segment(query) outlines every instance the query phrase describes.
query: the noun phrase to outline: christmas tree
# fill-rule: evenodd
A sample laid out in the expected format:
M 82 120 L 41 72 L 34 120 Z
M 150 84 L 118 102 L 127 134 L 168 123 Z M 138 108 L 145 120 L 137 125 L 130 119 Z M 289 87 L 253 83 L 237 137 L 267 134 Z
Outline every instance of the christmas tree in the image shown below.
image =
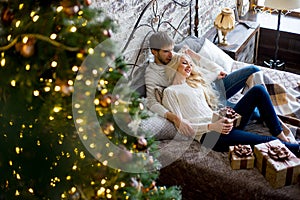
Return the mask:
M 142 199 L 180 199 L 180 190 L 176 187 L 156 186 L 160 164 L 157 159 L 157 143 L 138 128 L 141 120 L 148 116 L 142 101 L 128 86 L 126 76 L 128 68 L 122 57 L 121 53 L 117 52 L 118 47 L 109 39 L 111 34 L 117 30 L 117 26 L 99 9 L 91 8 L 89 0 L 17 0 L 5 1 L 1 0 L 0 5 L 1 10 L 0 35 L 0 105 L 0 199 Z

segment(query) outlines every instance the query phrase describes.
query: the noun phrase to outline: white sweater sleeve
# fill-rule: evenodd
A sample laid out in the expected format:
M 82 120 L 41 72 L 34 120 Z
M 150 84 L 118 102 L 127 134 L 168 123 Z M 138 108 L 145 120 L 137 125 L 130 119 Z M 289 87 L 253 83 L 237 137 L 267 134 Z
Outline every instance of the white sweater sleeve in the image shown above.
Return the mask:
M 198 66 L 198 70 L 203 74 L 207 81 L 211 83 L 212 82 L 217 79 L 218 76 L 221 71 L 224 71 L 224 69 L 216 63 L 203 56 L 198 55 L 200 56 L 200 59 L 193 59 L 194 63 L 195 61 L 196 66 Z
M 166 81 L 162 79 L 163 77 L 158 75 L 154 68 L 151 67 L 151 65 L 147 67 L 145 74 L 145 78 L 147 102 L 146 105 L 150 111 L 151 111 L 158 114 L 159 116 L 164 117 L 165 117 L 165 113 L 166 113 L 170 110 L 168 110 L 159 102 L 158 101 L 155 96 L 155 88 L 158 87 L 166 87 Z

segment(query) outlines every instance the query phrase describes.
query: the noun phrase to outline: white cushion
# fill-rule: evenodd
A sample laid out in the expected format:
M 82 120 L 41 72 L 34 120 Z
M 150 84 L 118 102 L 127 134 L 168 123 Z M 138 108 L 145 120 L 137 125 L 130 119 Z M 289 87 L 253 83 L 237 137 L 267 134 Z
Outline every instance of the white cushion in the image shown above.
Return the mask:
M 231 72 L 234 60 L 222 50 L 210 41 L 207 39 L 206 38 L 202 47 L 198 53 L 202 56 L 203 56 L 223 67 L 226 72 Z
M 189 36 L 182 41 L 174 46 L 174 51 L 177 52 L 184 46 L 186 45 L 187 46 L 191 49 L 196 52 L 199 52 L 203 45 L 205 40 L 205 38 L 199 37 L 199 38 L 195 36 Z

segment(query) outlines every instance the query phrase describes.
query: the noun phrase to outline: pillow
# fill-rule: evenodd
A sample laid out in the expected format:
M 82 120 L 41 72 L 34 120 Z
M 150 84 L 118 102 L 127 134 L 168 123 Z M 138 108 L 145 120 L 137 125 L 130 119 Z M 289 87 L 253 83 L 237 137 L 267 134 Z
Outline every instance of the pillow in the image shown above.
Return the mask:
M 231 57 L 222 50 L 219 48 L 214 44 L 212 42 L 205 38 L 205 39 L 204 43 L 202 47 L 198 52 L 200 55 L 205 57 L 223 67 L 226 72 L 231 72 L 234 61 Z
M 143 119 L 140 125 L 140 129 L 143 131 L 149 132 L 154 139 L 159 140 L 176 140 L 180 141 L 184 140 L 188 140 L 188 138 L 179 133 L 173 123 L 166 119 L 157 115 L 155 115 L 145 119 Z
M 206 39 L 202 37 L 198 38 L 195 36 L 189 36 L 187 37 L 182 41 L 178 44 L 177 43 L 174 47 L 174 51 L 177 52 L 184 46 L 186 45 L 191 49 L 196 52 L 199 52 L 203 45 L 205 40 Z

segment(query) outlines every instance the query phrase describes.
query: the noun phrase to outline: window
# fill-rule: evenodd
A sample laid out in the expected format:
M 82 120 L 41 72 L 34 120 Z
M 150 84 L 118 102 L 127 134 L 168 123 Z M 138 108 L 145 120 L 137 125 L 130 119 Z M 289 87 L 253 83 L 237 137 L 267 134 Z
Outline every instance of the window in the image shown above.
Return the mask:
M 264 7 L 265 0 L 257 0 L 257 3 L 256 3 L 258 7 Z M 300 8 L 292 10 L 291 14 L 294 15 L 295 13 L 298 17 L 300 14 Z

